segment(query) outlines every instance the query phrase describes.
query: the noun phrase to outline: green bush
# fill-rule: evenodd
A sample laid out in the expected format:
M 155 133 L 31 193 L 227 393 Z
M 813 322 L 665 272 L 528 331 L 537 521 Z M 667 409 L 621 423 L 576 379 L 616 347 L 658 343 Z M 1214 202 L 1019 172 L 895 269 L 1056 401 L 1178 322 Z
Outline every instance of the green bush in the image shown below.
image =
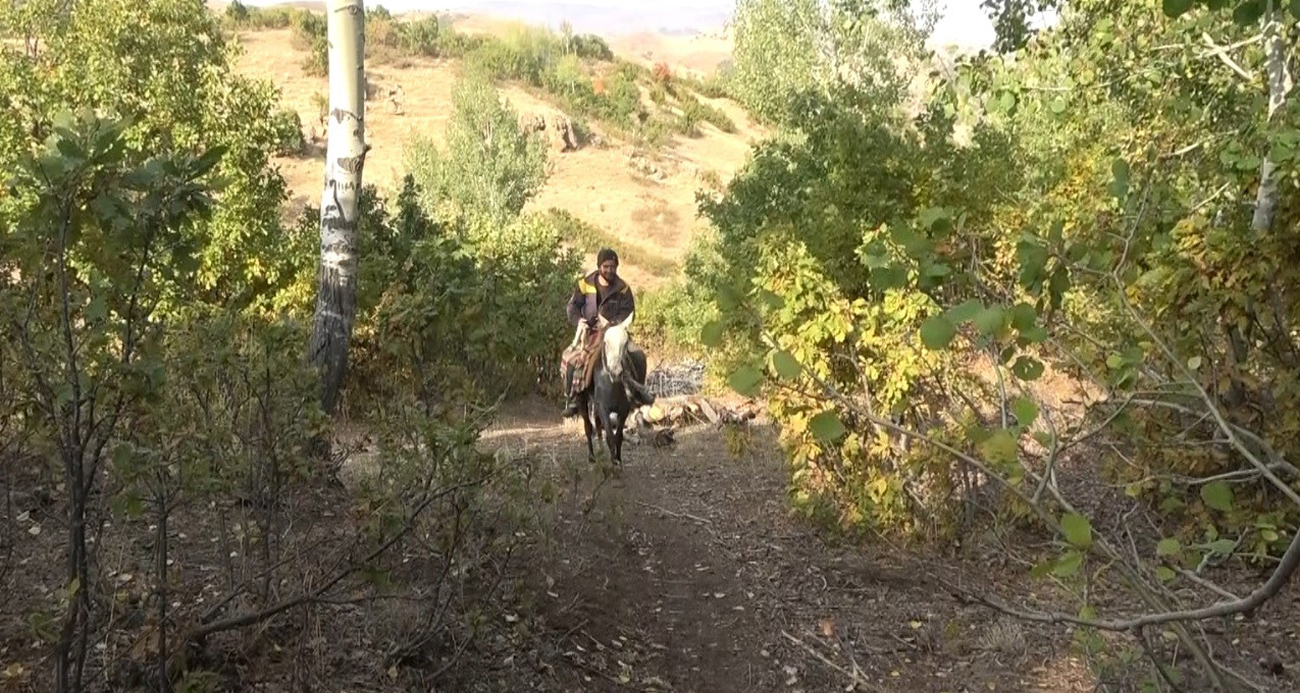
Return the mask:
M 249 19 L 250 13 L 248 7 L 238 0 L 234 0 L 227 6 L 224 14 L 226 19 L 237 24 L 245 23 Z
M 401 50 L 408 54 L 430 57 L 435 57 L 444 54 L 444 33 L 441 29 L 439 21 L 436 17 L 427 17 L 418 20 L 397 24 L 398 44 Z
M 323 76 L 328 74 L 328 47 L 326 18 L 310 11 L 295 8 L 289 18 L 294 38 L 294 46 L 309 53 L 304 60 L 303 68 L 306 73 L 313 76 Z
M 625 127 L 635 127 L 649 116 L 641 101 L 640 91 L 637 86 L 637 76 L 636 71 L 621 65 L 605 78 L 605 91 L 597 105 L 597 114 L 602 118 Z
M 569 50 L 580 58 L 603 61 L 610 61 L 614 60 L 614 54 L 604 39 L 599 36 L 591 34 L 583 34 L 572 37 L 569 44 Z
M 541 216 L 514 217 L 504 222 L 473 219 L 454 229 L 436 222 L 420 206 L 422 192 L 409 174 L 391 212 L 370 185 L 361 196 L 361 253 L 369 260 L 362 265 L 357 302 L 357 321 L 347 399 L 362 412 L 392 402 L 417 402 L 429 408 L 486 400 L 528 385 L 551 368 L 569 330 L 560 311 L 579 270 L 577 254 L 561 250 L 558 227 Z M 304 212 L 302 234 L 313 230 L 315 209 Z M 538 305 L 555 306 L 553 311 L 538 311 Z
M 229 27 L 239 29 L 281 29 L 290 27 L 294 12 L 304 11 L 298 8 L 284 7 L 273 7 L 265 8 L 246 5 L 236 0 L 227 6 L 222 18 L 223 24 Z
M 683 111 L 682 115 L 674 121 L 676 131 L 693 138 L 701 136 L 700 126 L 702 119 L 698 110 L 686 108 Z
M 683 111 L 695 122 L 707 122 L 712 124 L 722 131 L 728 133 L 734 133 L 737 129 L 735 122 L 725 113 L 712 105 L 706 104 L 691 96 L 687 95 L 683 101 Z
M 519 127 L 518 115 L 499 95 L 492 85 L 479 76 L 470 76 L 458 83 L 453 93 L 453 115 L 447 127 L 447 152 L 442 154 L 428 138 L 418 137 L 407 147 L 407 167 L 426 196 L 425 210 L 434 215 L 442 203 L 450 203 L 458 215 L 503 220 L 516 216 L 530 197 L 540 189 L 546 179 L 546 150 L 544 142 L 537 133 L 525 134 Z
M 301 120 L 297 111 L 289 109 L 278 109 L 271 119 L 271 126 L 275 132 L 275 153 L 279 155 L 294 155 L 302 152 L 306 143 L 303 133 Z

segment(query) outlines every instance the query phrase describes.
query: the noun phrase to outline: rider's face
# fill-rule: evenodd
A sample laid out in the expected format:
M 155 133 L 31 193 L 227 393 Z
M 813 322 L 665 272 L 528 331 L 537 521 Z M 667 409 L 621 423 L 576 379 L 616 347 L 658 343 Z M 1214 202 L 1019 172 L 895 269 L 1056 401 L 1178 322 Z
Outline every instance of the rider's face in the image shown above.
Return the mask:
M 613 281 L 617 276 L 617 271 L 618 263 L 613 260 L 607 260 L 599 266 L 600 276 L 607 282 Z

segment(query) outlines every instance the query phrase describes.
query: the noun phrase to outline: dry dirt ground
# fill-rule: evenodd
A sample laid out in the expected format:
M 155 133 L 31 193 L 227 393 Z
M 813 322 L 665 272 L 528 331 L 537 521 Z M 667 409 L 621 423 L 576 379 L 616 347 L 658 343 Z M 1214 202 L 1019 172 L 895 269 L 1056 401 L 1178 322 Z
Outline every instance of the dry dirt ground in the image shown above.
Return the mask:
M 622 469 L 588 463 L 579 423 L 559 421 L 554 403 L 537 398 L 511 403 L 480 441 L 483 448 L 548 472 L 565 490 L 548 511 L 542 539 L 526 541 L 506 566 L 485 563 L 469 590 L 493 590 L 474 639 L 463 639 L 457 629 L 420 662 L 394 665 L 384 658 L 386 637 L 413 619 L 403 602 L 364 597 L 292 612 L 214 642 L 189 664 L 220 673 L 223 691 L 356 693 L 362 691 L 637 691 L 666 693 L 885 691 L 901 693 L 1067 693 L 1140 691 L 1136 684 L 1101 681 L 1072 645 L 1069 628 L 1022 623 L 954 597 L 945 584 L 1053 608 L 1047 589 L 993 544 L 969 536 L 964 547 L 891 547 L 885 541 L 843 542 L 790 514 L 788 476 L 772 431 L 762 420 L 730 432 L 705 425 L 679 429 L 672 445 L 628 444 Z M 0 586 L 0 692 L 49 691 L 49 646 L 34 641 L 33 612 L 48 608 L 57 591 L 61 549 L 58 504 L 31 501 L 43 482 L 21 468 L 13 487 L 31 511 L 5 516 Z M 137 678 L 149 669 L 150 626 L 133 607 L 146 604 L 150 530 L 146 519 L 102 547 L 123 609 L 95 649 L 120 671 L 94 690 L 145 691 Z M 1220 656 L 1272 692 L 1296 691 L 1300 676 L 1294 664 L 1300 637 L 1296 590 L 1292 587 L 1249 618 L 1206 624 Z M 178 515 L 174 537 L 176 618 L 183 623 L 222 595 L 225 548 L 217 546 L 218 527 Z M 332 556 L 358 498 L 339 484 L 298 493 L 288 516 L 300 518 L 282 551 Z M 413 563 L 393 577 L 413 591 L 436 581 L 436 569 Z M 1222 584 L 1243 594 L 1260 581 L 1256 572 Z M 235 507 L 223 522 L 241 522 Z
M 1095 682 L 1083 663 L 1069 652 L 1065 633 L 1017 624 L 981 608 L 960 605 L 939 587 L 936 578 L 988 584 L 988 566 L 974 560 L 901 554 L 886 549 L 834 546 L 808 524 L 791 516 L 786 494 L 787 476 L 770 429 L 759 424 L 749 430 L 747 444 L 729 447 L 722 432 L 705 425 L 677 432 L 675 445 L 659 448 L 646 444 L 625 447 L 625 468 L 602 483 L 600 473 L 557 520 L 552 558 L 533 567 L 535 592 L 542 595 L 534 615 L 537 638 L 526 653 L 503 654 L 498 677 L 507 687 L 480 686 L 475 690 L 810 691 L 849 690 L 855 665 L 861 690 L 934 692 L 1016 691 L 1091 691 Z M 583 455 L 580 423 L 557 424 L 553 406 L 535 402 L 517 406 L 484 436 L 483 444 L 524 456 L 561 460 Z

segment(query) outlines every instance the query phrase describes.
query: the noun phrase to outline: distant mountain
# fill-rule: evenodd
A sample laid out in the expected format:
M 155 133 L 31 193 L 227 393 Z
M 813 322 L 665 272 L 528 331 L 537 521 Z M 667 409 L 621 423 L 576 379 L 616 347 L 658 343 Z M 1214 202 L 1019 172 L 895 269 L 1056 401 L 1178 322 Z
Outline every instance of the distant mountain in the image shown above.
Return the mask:
M 729 21 L 734 5 L 730 2 L 707 1 L 690 3 L 669 0 L 655 4 L 600 4 L 578 0 L 555 0 L 548 2 L 529 2 L 525 0 L 474 0 L 447 3 L 446 10 L 512 18 L 557 29 L 563 21 L 568 21 L 577 33 L 594 33 L 606 36 L 650 31 L 667 35 L 686 36 L 719 30 Z

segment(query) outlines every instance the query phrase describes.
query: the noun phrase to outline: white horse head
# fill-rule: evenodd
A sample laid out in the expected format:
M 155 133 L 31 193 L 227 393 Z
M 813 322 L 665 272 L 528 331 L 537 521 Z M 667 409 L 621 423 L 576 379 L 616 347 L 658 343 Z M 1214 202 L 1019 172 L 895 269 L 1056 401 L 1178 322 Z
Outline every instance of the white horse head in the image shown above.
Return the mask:
M 606 372 L 615 380 L 621 377 L 630 339 L 629 330 L 634 318 L 634 312 L 621 322 L 607 327 L 604 335 L 603 350 L 603 365 Z

